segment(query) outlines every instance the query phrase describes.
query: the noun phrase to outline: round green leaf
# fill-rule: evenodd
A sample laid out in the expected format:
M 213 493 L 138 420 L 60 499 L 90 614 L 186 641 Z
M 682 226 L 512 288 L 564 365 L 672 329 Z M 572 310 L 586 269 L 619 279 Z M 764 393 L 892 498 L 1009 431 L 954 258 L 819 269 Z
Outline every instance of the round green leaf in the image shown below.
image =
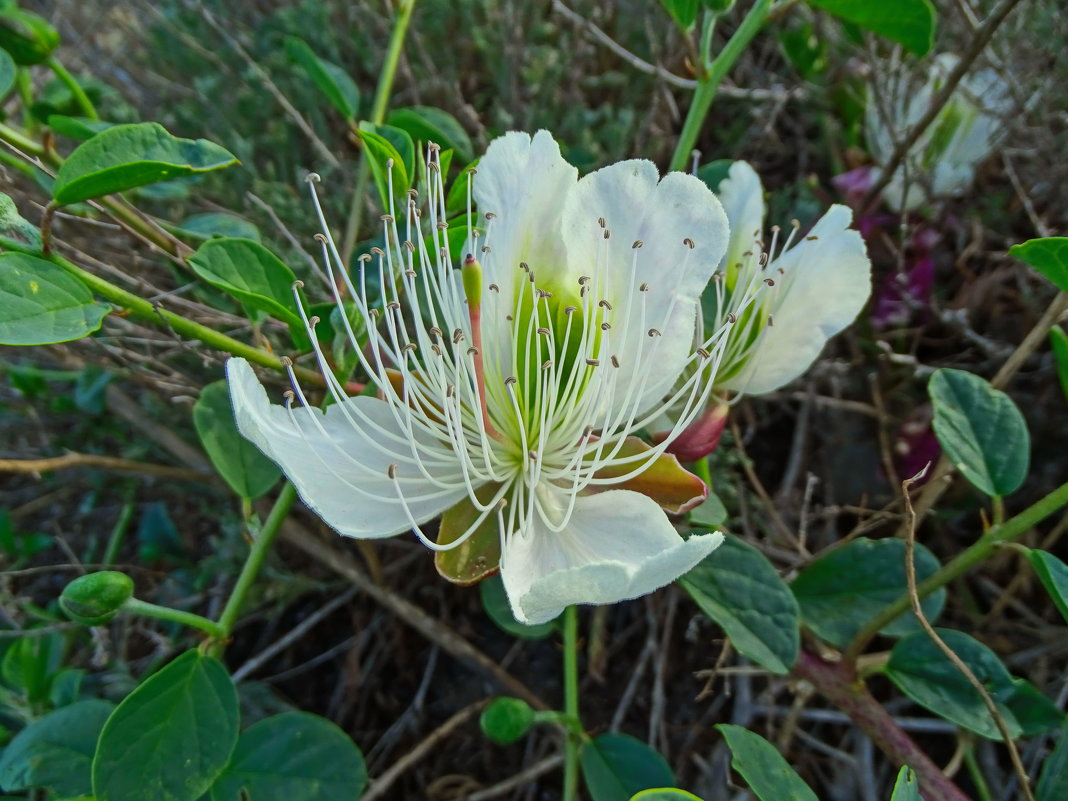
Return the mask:
M 1042 550 L 1035 549 L 1028 552 L 1028 558 L 1035 572 L 1061 614 L 1068 622 L 1068 566 L 1054 555 Z
M 731 752 L 733 769 L 742 776 L 760 801 L 817 801 L 815 794 L 793 769 L 771 743 L 759 735 L 739 726 L 728 724 L 720 724 L 715 727 L 722 733 Z
M 387 120 L 389 125 L 407 132 L 415 142 L 421 142 L 424 146 L 431 142 L 441 146 L 443 150 L 453 150 L 458 158 L 466 162 L 471 160 L 473 151 L 470 137 L 456 118 L 442 109 L 425 106 L 412 106 L 391 111 Z
M 1011 399 L 979 376 L 961 370 L 941 369 L 934 373 L 928 387 L 934 410 L 933 429 L 945 455 L 969 482 L 989 496 L 1005 496 L 1019 489 L 1027 475 L 1030 453 L 1029 434 L 1022 414 Z
M 242 238 L 261 242 L 261 237 L 258 229 L 254 224 L 243 218 L 236 215 L 224 212 L 209 212 L 189 216 L 180 222 L 178 227 L 181 232 L 202 240 L 218 237 Z
M 866 538 L 858 538 L 811 563 L 800 572 L 791 585 L 806 625 L 823 640 L 839 648 L 845 647 L 867 622 L 908 590 L 904 564 L 905 542 L 899 539 L 873 540 Z M 938 559 L 925 547 L 917 543 L 914 557 L 918 582 L 922 581 L 939 569 Z M 901 637 L 919 630 L 919 623 L 910 610 L 898 618 L 881 631 L 886 636 Z M 922 607 L 928 620 L 936 620 L 944 606 L 946 594 L 943 588 L 923 600 Z
M 985 737 L 1001 739 L 1000 734 L 982 698 L 969 681 L 926 633 L 922 631 L 899 641 L 892 650 L 883 672 L 912 700 L 948 720 Z M 1002 700 L 1015 692 L 1014 680 L 996 655 L 982 643 L 959 631 L 939 629 L 938 633 L 946 643 L 972 671 L 994 699 L 1010 733 L 1015 739 L 1023 730 L 1012 711 Z
M 64 205 L 131 189 L 145 185 L 220 169 L 237 163 L 236 157 L 220 146 L 203 139 L 192 140 L 174 137 L 157 123 L 138 123 L 114 126 L 97 134 L 74 150 L 58 171 L 53 188 L 53 198 L 57 204 Z
M 15 252 L 0 253 L 0 345 L 36 345 L 63 342 L 81 338 L 100 328 L 103 318 L 110 310 L 108 306 L 94 302 L 92 294 L 86 286 L 59 266 L 37 257 Z
M 656 788 L 642 791 L 632 796 L 630 801 L 703 801 L 702 799 L 688 792 L 675 788 Z
M 23 66 L 35 65 L 45 61 L 60 43 L 59 34 L 53 26 L 37 14 L 12 6 L 0 7 L 0 48 L 7 52 L 16 63 Z
M 252 307 L 266 312 L 280 320 L 294 326 L 303 326 L 293 293 L 293 285 L 296 279 L 291 269 L 263 245 L 250 239 L 232 238 L 215 238 L 205 242 L 189 260 L 194 272 L 205 281 L 237 298 Z
M 226 381 L 219 381 L 205 386 L 193 408 L 194 423 L 202 445 L 216 469 L 235 493 L 244 498 L 258 498 L 270 490 L 277 482 L 281 474 L 277 466 L 239 433 L 236 424 Z
M 500 697 L 492 700 L 480 715 L 480 727 L 487 738 L 499 744 L 506 745 L 517 741 L 529 731 L 535 720 L 534 710 L 522 699 L 510 697 Z
M 17 67 L 14 61 L 6 50 L 0 50 L 0 98 L 4 98 L 13 87 L 15 80 Z
M 890 2 L 873 2 L 869 0 L 809 0 L 810 4 L 849 22 L 854 23 L 901 45 L 916 55 L 925 55 L 933 47 L 936 22 L 935 6 L 928 0 L 894 0 Z
M 680 583 L 705 614 L 721 626 L 739 652 L 774 673 L 786 674 L 796 661 L 799 647 L 800 616 L 797 602 L 774 568 L 758 550 L 734 537 L 728 536 L 720 547 L 680 579 Z
M 331 104 L 347 120 L 354 120 L 358 112 L 359 102 L 359 91 L 356 84 L 348 73 L 339 66 L 318 57 L 306 42 L 294 36 L 286 37 L 285 47 L 290 60 L 299 65 Z
M 489 616 L 498 627 L 509 634 L 525 639 L 542 639 L 553 633 L 557 627 L 556 621 L 532 625 L 520 623 L 514 616 L 499 572 L 480 581 L 479 585 L 480 597 L 484 608 Z
M 49 713 L 20 731 L 3 751 L 0 761 L 0 789 L 12 792 L 42 787 L 62 799 L 91 793 L 90 766 L 100 732 L 114 707 L 110 702 L 98 699 L 78 702 Z
M 584 743 L 580 755 L 581 772 L 592 801 L 627 801 L 636 793 L 642 790 L 673 785 L 674 775 L 664 758 L 657 752 L 635 738 L 621 733 L 605 733 Z
M 1028 263 L 1060 289 L 1068 293 L 1068 237 L 1048 237 L 1046 238 L 1034 239 L 1012 246 L 1009 251 L 1009 255 Z
M 211 788 L 211 801 L 355 801 L 364 791 L 368 778 L 363 756 L 350 737 L 333 723 L 318 716 L 302 712 L 290 712 L 264 719 L 246 729 L 241 735 L 229 765 Z
M 92 784 L 96 801 L 198 801 L 208 790 L 227 764 L 238 738 L 238 701 L 234 686 L 224 667 L 215 659 L 193 650 L 185 653 L 142 683 L 116 708 L 101 732 L 92 768 Z

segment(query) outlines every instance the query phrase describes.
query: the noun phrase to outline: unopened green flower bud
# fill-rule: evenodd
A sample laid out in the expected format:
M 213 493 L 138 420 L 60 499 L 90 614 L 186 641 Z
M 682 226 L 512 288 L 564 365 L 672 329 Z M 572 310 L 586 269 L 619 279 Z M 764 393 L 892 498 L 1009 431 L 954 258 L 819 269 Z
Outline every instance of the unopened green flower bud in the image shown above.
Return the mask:
M 0 47 L 6 51 L 18 65 L 25 66 L 37 64 L 46 60 L 60 43 L 60 37 L 55 28 L 42 17 L 32 12 L 12 7 L 0 9 Z
M 512 743 L 524 736 L 534 723 L 535 717 L 534 710 L 523 700 L 511 697 L 501 697 L 493 700 L 481 714 L 480 725 L 483 732 L 490 740 L 503 745 Z
M 63 610 L 70 619 L 88 626 L 100 625 L 109 622 L 133 595 L 134 585 L 131 578 L 119 571 L 102 571 L 80 577 L 69 583 L 61 595 L 59 601 Z

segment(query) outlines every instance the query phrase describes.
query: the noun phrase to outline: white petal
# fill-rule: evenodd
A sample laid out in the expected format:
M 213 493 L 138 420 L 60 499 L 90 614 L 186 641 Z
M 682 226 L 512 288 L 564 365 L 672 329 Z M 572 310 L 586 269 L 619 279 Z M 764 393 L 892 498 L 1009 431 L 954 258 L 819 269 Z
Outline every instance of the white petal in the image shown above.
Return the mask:
M 672 171 L 660 179 L 656 166 L 649 161 L 633 160 L 614 164 L 583 177 L 564 203 L 563 233 L 567 246 L 570 280 L 575 281 L 582 275 L 593 275 L 596 264 L 607 264 L 612 311 L 607 317 L 612 326 L 612 348 L 620 363 L 619 385 L 623 387 L 642 381 L 641 411 L 661 398 L 673 384 L 691 350 L 698 300 L 725 252 L 728 240 L 727 218 L 719 201 L 702 181 L 690 175 Z M 640 324 L 639 294 L 645 296 L 645 324 Z M 606 240 L 598 218 L 603 218 L 610 238 Z M 647 330 L 656 328 L 662 336 L 650 338 Z M 641 294 L 636 290 L 645 282 L 650 290 Z M 637 251 L 632 246 L 639 240 L 644 244 Z M 693 250 L 684 242 L 687 238 L 695 244 Z
M 397 464 L 400 484 L 413 516 L 420 523 L 433 519 L 468 494 L 465 488 L 441 490 L 419 473 L 406 437 L 386 402 L 370 397 L 349 398 L 346 408 L 355 421 L 366 421 L 359 429 L 351 424 L 337 404 L 330 407 L 324 413 L 295 406 L 292 413 L 280 405 L 271 404 L 247 360 L 232 357 L 226 369 L 238 430 L 278 465 L 295 486 L 304 503 L 341 534 L 361 538 L 387 537 L 410 529 L 409 520 L 386 472 L 390 464 Z M 453 484 L 460 467 L 454 463 L 446 465 L 428 466 L 428 473 Z M 313 423 L 309 415 L 316 415 L 326 436 Z
M 482 261 L 487 283 L 497 283 L 501 296 L 510 300 L 514 297 L 511 288 L 519 275 L 518 264 L 525 261 L 540 275 L 549 278 L 554 270 L 562 270 L 565 264 L 565 252 L 559 233 L 564 199 L 575 185 L 578 177 L 577 169 L 564 160 L 557 143 L 548 131 L 540 130 L 532 138 L 528 133 L 512 131 L 492 141 L 479 162 L 473 186 L 473 194 L 481 214 L 492 213 L 495 217 L 490 226 L 487 242 L 491 248 L 490 254 L 478 256 Z
M 808 237 L 771 263 L 767 269 L 776 282 L 772 303 L 773 325 L 765 328 L 760 341 L 740 373 L 725 384 L 727 388 L 751 394 L 768 392 L 786 383 L 804 372 L 821 352 L 827 340 L 850 324 L 864 306 L 871 292 L 871 268 L 863 240 L 858 232 L 848 228 L 853 216 L 850 208 L 834 204 L 813 228 Z
M 730 242 L 722 266 L 725 270 L 744 261 L 742 254 L 754 249 L 754 242 L 763 239 L 766 211 L 763 186 L 757 173 L 747 162 L 737 161 L 732 164 L 728 171 L 728 176 L 721 182 L 717 194 L 725 210 L 730 227 Z
M 557 535 L 539 522 L 507 542 L 502 563 L 502 578 L 516 619 L 534 625 L 554 618 L 568 605 L 613 603 L 647 594 L 675 580 L 715 549 L 724 539 L 719 532 L 682 539 L 653 500 L 637 492 L 614 490 L 578 499 L 569 526 Z

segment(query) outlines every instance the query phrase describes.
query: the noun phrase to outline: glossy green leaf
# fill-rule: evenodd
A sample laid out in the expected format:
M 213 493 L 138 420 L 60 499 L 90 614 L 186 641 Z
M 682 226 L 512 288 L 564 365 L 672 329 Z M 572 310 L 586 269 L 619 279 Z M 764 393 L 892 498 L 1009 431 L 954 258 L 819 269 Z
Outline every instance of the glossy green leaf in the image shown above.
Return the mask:
M 890 801 L 923 801 L 919 789 L 919 781 L 915 772 L 909 766 L 902 766 L 898 774 L 894 787 Z
M 716 727 L 723 735 L 732 755 L 731 766 L 742 777 L 760 801 L 817 801 L 817 797 L 772 744 L 759 735 L 740 726 L 719 723 Z
M 354 120 L 358 112 L 359 104 L 359 89 L 349 74 L 340 66 L 318 57 L 306 42 L 294 36 L 286 37 L 285 47 L 289 58 L 303 69 L 318 89 L 342 116 L 347 120 Z
M 580 755 L 581 772 L 592 801 L 628 801 L 636 793 L 642 790 L 674 785 L 674 775 L 664 758 L 657 752 L 644 743 L 629 735 L 618 733 L 605 733 L 583 743 Z
M 3 751 L 0 761 L 0 789 L 10 792 L 43 788 L 62 798 L 84 795 L 91 792 L 90 766 L 100 732 L 114 707 L 110 702 L 98 699 L 78 702 L 56 710 L 35 721 L 19 732 Z
M 806 626 L 827 642 L 838 647 L 845 647 L 867 622 L 907 591 L 905 568 L 905 541 L 895 538 L 876 540 L 858 538 L 807 565 L 792 582 L 791 588 L 799 603 Z M 938 569 L 939 563 L 932 553 L 921 544 L 916 544 L 914 559 L 918 581 L 922 581 Z M 910 609 L 881 631 L 886 636 L 901 637 L 919 630 L 919 623 Z M 946 594 L 943 588 L 923 600 L 922 607 L 928 620 L 936 620 L 944 606 Z
M 1051 347 L 1060 384 L 1066 398 L 1068 398 L 1068 334 L 1058 325 L 1054 325 L 1050 331 Z
M 227 381 L 218 381 L 204 387 L 193 409 L 194 423 L 202 445 L 216 469 L 235 493 L 244 498 L 255 499 L 265 494 L 276 484 L 281 474 L 279 468 L 238 432 L 231 403 Z
M 289 712 L 259 721 L 242 732 L 229 764 L 211 788 L 211 801 L 355 801 L 366 788 L 368 778 L 363 755 L 348 735 L 333 723 L 319 716 L 302 712 Z
M 969 482 L 989 496 L 1005 496 L 1019 488 L 1027 476 L 1030 454 L 1030 438 L 1023 415 L 1008 395 L 992 387 L 987 381 L 971 373 L 953 369 L 939 369 L 932 376 L 928 388 L 934 411 L 932 427 L 945 455 Z
M 703 800 L 689 792 L 681 790 L 677 788 L 656 788 L 642 791 L 632 796 L 630 801 L 703 801 Z
M 93 790 L 97 801 L 196 801 L 205 794 L 226 766 L 238 740 L 238 701 L 234 686 L 224 667 L 215 659 L 193 650 L 185 653 L 140 684 L 115 710 L 102 730 L 92 767 Z
M 1061 290 L 1068 293 L 1068 237 L 1045 237 L 1047 238 L 1034 239 L 1012 246 L 1009 251 L 1010 255 L 1031 265 Z
M 957 667 L 925 632 L 921 631 L 897 642 L 884 669 L 885 674 L 913 701 L 948 720 L 985 737 L 1000 739 L 1000 734 L 981 696 Z M 997 656 L 988 647 L 960 631 L 939 629 L 938 633 L 949 647 L 968 666 L 994 699 L 1012 737 L 1020 736 L 1022 729 L 1012 711 L 1001 699 L 1012 694 L 1015 688 L 1013 679 Z
M 1068 726 L 1061 731 L 1056 745 L 1045 759 L 1040 770 L 1034 792 L 1036 801 L 1064 801 L 1068 796 Z
M 220 169 L 237 163 L 236 157 L 220 146 L 203 139 L 193 140 L 174 137 L 157 123 L 137 123 L 112 127 L 96 135 L 74 150 L 57 172 L 52 196 L 57 204 L 64 205 L 131 189 L 145 185 Z
M 388 211 L 390 204 L 389 188 L 390 184 L 390 171 L 389 164 L 392 160 L 392 185 L 394 198 L 400 198 L 411 186 L 414 178 L 415 160 L 414 145 L 406 132 L 387 126 L 377 126 L 364 121 L 359 128 L 359 134 L 378 189 L 383 211 Z
M 6 96 L 14 86 L 16 75 L 17 66 L 11 56 L 4 50 L 0 50 L 0 99 Z
M 116 126 L 117 124 L 95 119 L 57 114 L 53 114 L 47 117 L 47 124 L 56 134 L 69 137 L 78 141 L 85 141 L 102 132 Z
M 386 119 L 389 125 L 407 132 L 415 142 L 423 143 L 424 148 L 427 143 L 437 144 L 444 150 L 453 150 L 458 158 L 466 162 L 472 160 L 473 150 L 470 138 L 465 130 L 456 118 L 442 109 L 426 106 L 412 106 L 391 111 Z M 445 167 L 442 172 L 448 172 Z
M 18 8 L 12 4 L 0 6 L 0 49 L 5 50 L 18 65 L 27 66 L 38 64 L 46 60 L 60 43 L 60 37 L 55 28 L 42 17 L 34 13 Z
M 660 0 L 661 4 L 675 22 L 682 30 L 687 31 L 694 26 L 699 8 L 701 4 L 701 0 Z
M 1056 606 L 1064 618 L 1068 623 L 1068 565 L 1052 554 L 1038 549 L 1028 551 L 1028 558 L 1035 572 Z
M 225 212 L 207 212 L 186 217 L 178 225 L 180 232 L 202 240 L 218 237 L 248 239 L 258 242 L 262 240 L 258 228 L 251 222 L 237 215 Z
M 553 621 L 534 625 L 521 624 L 513 614 L 500 574 L 496 573 L 482 580 L 479 585 L 480 598 L 486 612 L 496 625 L 509 634 L 525 639 L 542 639 L 552 634 L 557 629 L 557 623 Z
M 901 45 L 912 53 L 922 56 L 929 52 L 933 46 L 936 26 L 936 10 L 930 0 L 899 0 L 875 2 L 871 0 L 809 0 L 810 4 L 849 22 L 856 24 Z
M 0 253 L 0 345 L 36 345 L 63 342 L 79 339 L 99 329 L 110 307 L 94 301 L 91 291 L 76 278 L 57 265 L 37 257 L 15 252 Z
M 237 298 L 249 306 L 264 311 L 278 319 L 294 326 L 303 326 L 293 293 L 293 287 L 296 277 L 292 270 L 268 249 L 255 240 L 238 238 L 214 238 L 205 242 L 189 260 L 194 272 L 205 281 Z
M 719 192 L 719 185 L 727 178 L 731 165 L 735 162 L 731 159 L 718 159 L 700 166 L 695 175 L 704 182 L 714 194 Z
M 680 585 L 687 591 L 703 612 L 722 627 L 738 652 L 778 675 L 787 673 L 796 661 L 799 647 L 800 616 L 797 601 L 774 568 L 759 551 L 735 537 L 727 536 L 722 545 L 679 580 Z

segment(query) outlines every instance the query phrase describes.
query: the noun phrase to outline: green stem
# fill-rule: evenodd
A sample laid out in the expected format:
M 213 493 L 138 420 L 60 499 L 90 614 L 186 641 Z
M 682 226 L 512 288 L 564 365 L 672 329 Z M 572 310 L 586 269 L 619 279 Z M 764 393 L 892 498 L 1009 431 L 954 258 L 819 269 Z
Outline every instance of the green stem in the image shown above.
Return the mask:
M 107 566 L 112 565 L 116 560 L 119 549 L 132 519 L 135 509 L 135 504 L 128 498 L 121 509 L 119 517 L 113 528 L 102 559 L 102 565 Z
M 563 613 L 564 714 L 573 721 L 579 721 L 579 689 L 577 661 L 578 644 L 577 629 L 577 609 L 573 606 L 568 606 Z M 568 730 L 565 736 L 565 751 L 563 801 L 574 801 L 577 797 L 579 774 L 579 752 L 580 740 L 574 731 Z
M 250 589 L 258 574 L 268 553 L 296 499 L 296 490 L 292 483 L 286 482 L 276 501 L 266 521 L 253 542 L 244 565 L 218 621 L 220 632 L 208 653 L 216 657 L 220 656 L 232 632 Z
M 395 77 L 407 32 L 414 9 L 416 0 L 402 0 L 397 13 L 383 65 L 381 69 L 369 119 L 376 126 L 384 123 Z M 368 181 L 369 168 L 365 154 L 359 166 L 354 191 L 350 203 L 350 210 L 342 245 L 342 254 L 345 265 L 349 263 L 354 249 L 360 221 L 363 198 Z
M 154 604 L 130 597 L 123 605 L 123 611 L 147 617 L 173 622 L 201 630 L 215 638 L 225 637 L 223 629 L 216 623 L 200 615 Z
M 110 302 L 125 309 L 135 317 L 158 324 L 163 324 L 179 335 L 200 341 L 214 349 L 244 358 L 253 363 L 284 372 L 285 366 L 279 357 L 230 337 L 206 326 L 159 307 L 89 272 L 60 256 L 53 254 L 46 258 L 78 279 L 96 294 Z M 0 235 L 0 249 L 26 253 L 41 258 L 40 254 L 25 244 Z M 293 370 L 298 377 L 321 385 L 324 380 L 320 373 L 294 366 Z
M 923 599 L 990 557 L 999 546 L 1019 537 L 1044 519 L 1068 504 L 1068 483 L 1065 483 L 1028 508 L 1003 523 L 991 527 L 974 543 L 917 586 L 917 595 Z M 907 593 L 887 606 L 860 631 L 844 651 L 843 662 L 852 666 L 865 647 L 876 634 L 911 608 L 911 601 Z
M 69 90 L 85 116 L 94 120 L 99 119 L 95 107 L 73 75 L 53 56 L 47 59 L 46 64 Z
M 773 0 L 757 0 L 740 25 L 714 60 L 709 64 L 700 79 L 669 166 L 669 170 L 684 170 L 711 105 L 720 84 L 751 40 L 762 26 Z
M 994 797 L 989 788 L 989 786 L 975 757 L 973 744 L 969 744 L 965 747 L 963 758 L 970 778 L 975 786 L 981 801 L 994 801 Z
M 27 154 L 31 156 L 42 158 L 46 158 L 47 153 L 45 147 L 32 139 L 22 132 L 5 124 L 0 123 L 0 138 Z

